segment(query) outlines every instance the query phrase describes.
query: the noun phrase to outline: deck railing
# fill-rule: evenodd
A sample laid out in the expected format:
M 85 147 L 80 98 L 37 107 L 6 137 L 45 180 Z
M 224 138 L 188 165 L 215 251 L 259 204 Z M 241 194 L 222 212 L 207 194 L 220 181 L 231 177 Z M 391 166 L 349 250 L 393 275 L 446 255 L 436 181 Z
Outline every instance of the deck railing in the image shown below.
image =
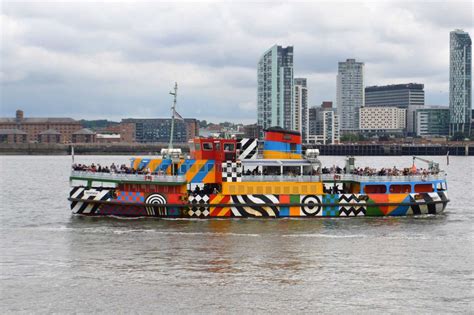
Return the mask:
M 90 171 L 74 171 L 74 169 L 71 173 L 71 177 L 82 177 L 85 179 L 110 180 L 125 181 L 135 181 L 158 182 L 185 182 L 186 180 L 185 175 L 151 175 L 137 174 L 115 173 L 89 172 Z
M 369 182 L 402 182 L 423 181 L 442 180 L 446 179 L 446 175 L 443 171 L 437 174 L 423 175 L 395 176 L 369 176 L 350 174 L 322 174 L 320 178 L 324 181 L 346 181 Z M 288 175 L 242 175 L 242 182 L 314 182 L 319 181 L 320 175 L 305 175 L 301 176 L 297 175 L 292 176 Z

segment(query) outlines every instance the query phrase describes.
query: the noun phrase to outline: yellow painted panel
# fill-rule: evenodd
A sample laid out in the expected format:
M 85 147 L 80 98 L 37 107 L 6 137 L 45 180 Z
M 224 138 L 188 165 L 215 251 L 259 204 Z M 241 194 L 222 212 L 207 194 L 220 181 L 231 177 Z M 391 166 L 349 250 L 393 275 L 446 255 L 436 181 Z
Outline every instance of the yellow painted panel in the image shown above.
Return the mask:
M 289 191 L 293 194 L 323 194 L 323 186 L 321 182 L 248 182 L 222 182 L 222 193 L 226 195 L 255 194 L 281 194 L 281 192 Z
M 302 155 L 300 154 L 287 152 L 273 151 L 269 150 L 265 150 L 264 149 L 263 154 L 264 159 L 301 159 L 302 157 Z

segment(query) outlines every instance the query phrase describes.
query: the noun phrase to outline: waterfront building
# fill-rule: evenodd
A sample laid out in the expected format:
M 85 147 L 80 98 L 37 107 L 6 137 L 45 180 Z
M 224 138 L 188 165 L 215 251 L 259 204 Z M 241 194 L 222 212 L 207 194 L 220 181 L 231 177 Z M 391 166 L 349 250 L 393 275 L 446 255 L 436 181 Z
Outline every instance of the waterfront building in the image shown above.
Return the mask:
M 421 137 L 436 136 L 449 136 L 450 109 L 448 107 L 438 106 L 431 106 L 416 110 L 416 135 Z
M 350 132 L 357 131 L 359 127 L 359 109 L 364 106 L 364 74 L 363 76 L 364 63 L 358 62 L 354 59 L 348 59 L 344 62 L 339 62 L 338 66 L 337 85 L 337 101 L 336 103 L 338 115 L 340 119 L 340 126 L 341 132 Z
M 257 121 L 260 131 L 260 138 L 264 136 L 262 131 L 273 126 L 278 126 L 291 131 L 295 128 L 294 123 L 295 108 L 294 107 L 294 88 L 293 65 L 293 46 L 284 47 L 275 45 L 263 54 L 258 63 L 257 75 L 258 89 L 257 95 L 258 117 Z
M 321 106 L 309 108 L 308 113 L 308 133 L 306 143 L 313 143 L 334 144 L 339 143 L 340 139 L 340 133 L 339 118 L 336 109 L 332 107 L 332 102 L 323 102 Z
M 97 134 L 93 131 L 87 128 L 83 128 L 83 129 L 77 131 L 72 134 L 72 143 L 95 143 L 96 141 L 96 136 Z
M 254 139 L 259 137 L 259 129 L 257 124 L 249 124 L 251 125 L 247 125 L 243 126 L 244 137 Z
M 61 143 L 61 133 L 53 129 L 48 129 L 48 130 L 41 132 L 39 135 L 38 141 L 41 143 L 47 143 L 52 144 L 57 143 Z
M 294 101 L 295 105 L 294 126 L 294 130 L 298 131 L 301 133 L 303 141 L 305 141 L 309 127 L 308 118 L 308 101 L 307 78 L 294 78 L 294 95 L 295 99 Z
M 408 135 L 415 135 L 415 110 L 422 108 L 425 104 L 425 97 L 424 84 L 414 83 L 407 83 L 405 84 L 394 84 L 382 86 L 371 86 L 365 88 L 365 107 L 383 107 L 383 106 L 403 108 L 407 110 L 406 120 L 406 130 Z
M 451 136 L 458 132 L 464 133 L 468 137 L 471 132 L 471 122 L 470 115 L 472 107 L 472 49 L 472 44 L 471 39 L 468 33 L 461 30 L 450 31 L 450 70 L 449 97 L 450 119 L 450 134 Z
M 385 106 L 390 107 L 397 107 L 407 109 L 411 105 L 419 105 L 423 106 L 425 103 L 425 98 L 424 85 L 416 83 L 409 83 L 405 84 L 396 84 L 381 86 L 371 86 L 365 88 L 365 107 L 381 107 Z
M 61 142 L 66 143 L 71 142 L 72 134 L 82 128 L 82 126 L 80 122 L 70 118 L 31 117 L 25 118 L 23 110 L 17 110 L 15 118 L 0 118 L 0 129 L 17 129 L 25 132 L 27 136 L 27 142 L 36 142 L 40 141 L 40 134 L 49 130 L 53 130 L 61 134 Z
M 395 107 L 385 107 L 366 107 L 360 108 L 360 131 L 366 133 L 384 134 L 403 133 L 406 126 L 406 109 Z
M 28 143 L 27 138 L 28 134 L 24 131 L 23 130 L 15 129 L 11 128 L 13 129 L 0 129 L 0 143 L 12 144 L 21 143 Z
M 121 122 L 121 123 L 109 126 L 103 131 L 110 134 L 119 134 L 120 138 L 119 142 L 131 143 L 135 142 L 135 124 L 133 123 L 129 123 Z M 99 134 L 97 138 L 97 139 L 99 143 Z
M 121 123 L 132 123 L 135 127 L 135 142 L 146 143 L 161 142 L 165 143 L 169 142 L 171 129 L 171 118 L 156 118 L 140 119 L 131 118 L 127 119 L 123 119 Z M 178 143 L 186 143 L 190 140 L 199 136 L 199 125 L 197 119 L 189 119 L 187 118 L 183 120 L 175 120 L 175 125 L 174 129 L 173 142 Z

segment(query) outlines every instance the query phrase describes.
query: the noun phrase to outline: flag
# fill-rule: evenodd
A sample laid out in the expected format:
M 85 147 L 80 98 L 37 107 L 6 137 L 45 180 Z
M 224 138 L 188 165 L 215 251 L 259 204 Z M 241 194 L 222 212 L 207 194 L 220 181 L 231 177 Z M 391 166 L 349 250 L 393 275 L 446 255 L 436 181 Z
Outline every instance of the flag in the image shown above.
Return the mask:
M 174 108 L 173 110 L 173 118 L 183 121 L 184 121 L 184 119 Z

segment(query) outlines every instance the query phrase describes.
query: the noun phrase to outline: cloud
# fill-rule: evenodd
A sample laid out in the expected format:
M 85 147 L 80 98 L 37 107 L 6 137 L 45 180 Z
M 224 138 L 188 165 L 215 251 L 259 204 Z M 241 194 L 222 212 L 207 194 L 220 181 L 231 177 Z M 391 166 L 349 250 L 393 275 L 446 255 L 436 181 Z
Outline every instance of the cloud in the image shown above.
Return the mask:
M 171 99 L 168 93 L 176 80 L 179 85 L 178 109 L 183 116 L 218 121 L 252 122 L 256 120 L 256 65 L 262 53 L 274 44 L 294 46 L 295 77 L 308 77 L 310 105 L 319 105 L 322 100 L 335 100 L 337 62 L 351 57 L 365 62 L 365 85 L 411 82 L 424 83 L 428 102 L 446 105 L 449 70 L 449 30 L 463 28 L 472 34 L 472 6 L 470 2 L 429 3 L 418 1 L 345 2 L 338 1 L 313 3 L 225 2 L 187 3 L 119 2 L 2 2 L 1 27 L 1 97 L 0 115 L 12 116 L 16 108 L 22 108 L 30 116 L 68 116 L 90 118 L 159 117 L 168 116 Z

